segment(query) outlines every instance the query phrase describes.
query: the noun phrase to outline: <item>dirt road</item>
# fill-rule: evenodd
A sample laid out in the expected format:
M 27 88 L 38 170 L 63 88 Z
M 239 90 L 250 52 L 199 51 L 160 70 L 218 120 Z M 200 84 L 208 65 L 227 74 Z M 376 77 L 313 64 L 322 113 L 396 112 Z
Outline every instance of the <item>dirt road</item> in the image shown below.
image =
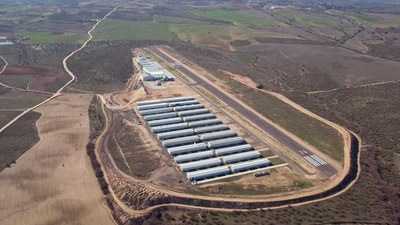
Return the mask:
M 93 37 L 91 33 L 97 26 L 100 23 L 105 19 L 119 7 L 115 7 L 113 10 L 108 13 L 94 25 L 92 29 L 88 31 L 89 38 L 88 38 L 80 48 L 72 52 L 65 58 L 64 57 L 63 64 L 64 68 L 69 75 L 71 76 L 71 80 L 69 81 L 50 97 L 44 101 L 24 111 L 0 129 L 0 133 L 10 126 L 16 121 L 23 116 L 29 112 L 33 110 L 55 98 L 61 95 L 61 92 L 69 85 L 73 82 L 75 81 L 76 77 L 69 69 L 66 61 L 76 53 L 83 49 L 87 44 Z M 6 66 L 5 65 L 4 70 L 5 70 Z M 6 65 L 8 65 L 7 61 Z M 5 60 L 4 57 L 3 60 Z

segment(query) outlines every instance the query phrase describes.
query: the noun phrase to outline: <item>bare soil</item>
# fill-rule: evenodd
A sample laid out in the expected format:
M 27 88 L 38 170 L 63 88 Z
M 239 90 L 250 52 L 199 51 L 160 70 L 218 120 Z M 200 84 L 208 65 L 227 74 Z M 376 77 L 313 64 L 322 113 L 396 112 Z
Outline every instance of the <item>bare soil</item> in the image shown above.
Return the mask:
M 58 224 L 102 224 L 106 225 L 114 224 L 103 202 L 103 197 L 86 153 L 85 147 L 89 139 L 89 131 L 88 108 L 92 95 L 64 95 L 37 109 L 42 115 L 37 124 L 40 141 L 22 156 L 18 160 L 16 164 L 0 173 L 0 203 L 0 221 L 5 225 L 10 224 L 14 225 L 21 224 L 39 224 L 43 225 Z

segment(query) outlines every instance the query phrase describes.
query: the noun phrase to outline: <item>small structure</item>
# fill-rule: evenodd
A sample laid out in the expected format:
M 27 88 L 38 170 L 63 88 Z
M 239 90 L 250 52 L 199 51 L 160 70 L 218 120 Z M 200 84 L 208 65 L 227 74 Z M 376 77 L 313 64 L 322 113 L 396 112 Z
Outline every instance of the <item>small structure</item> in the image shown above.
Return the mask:
M 15 44 L 11 41 L 7 40 L 4 40 L 6 41 L 0 40 L 0 46 L 10 46 Z

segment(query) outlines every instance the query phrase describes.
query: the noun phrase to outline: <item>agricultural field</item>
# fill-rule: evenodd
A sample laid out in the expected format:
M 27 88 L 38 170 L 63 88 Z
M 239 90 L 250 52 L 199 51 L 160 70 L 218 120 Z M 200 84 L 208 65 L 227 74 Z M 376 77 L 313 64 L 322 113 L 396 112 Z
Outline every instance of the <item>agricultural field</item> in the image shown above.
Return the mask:
M 241 225 L 292 224 L 400 224 L 400 195 L 399 106 L 400 36 L 400 6 L 396 1 L 334 0 L 328 3 L 315 0 L 283 1 L 192 1 L 179 0 L 139 1 L 119 0 L 119 8 L 97 26 L 88 45 L 68 59 L 67 65 L 77 78 L 60 95 L 27 114 L 0 133 L 0 200 L 3 204 L 0 215 L 1 224 L 84 224 L 117 225 L 182 224 Z M 37 92 L 55 92 L 72 78 L 65 71 L 62 62 L 66 56 L 81 46 L 88 37 L 87 32 L 101 18 L 115 7 L 115 2 L 78 0 L 54 1 L 35 0 L 18 2 L 5 0 L 0 3 L 0 39 L 14 41 L 14 46 L 0 46 L 0 54 L 8 61 L 8 67 L 0 76 L 0 82 L 22 90 L 0 87 L 0 129 L 21 112 L 49 98 L 51 94 L 42 94 Z M 269 170 L 266 176 L 256 177 L 248 174 L 202 184 L 192 185 L 174 161 L 156 140 L 134 110 L 136 100 L 188 95 L 201 96 L 211 110 L 265 157 L 280 155 L 271 159 L 273 165 L 288 162 L 289 166 Z M 350 186 L 345 192 L 324 200 L 285 208 L 240 212 L 214 211 L 196 207 L 213 198 L 262 199 L 261 195 L 270 195 L 272 201 L 290 193 L 294 196 L 320 192 L 344 176 L 343 170 L 328 179 L 309 169 L 280 149 L 270 140 L 265 135 L 257 129 L 252 133 L 253 124 L 240 123 L 242 116 L 236 114 L 193 78 L 188 88 L 178 79 L 170 83 L 150 84 L 138 82 L 132 55 L 155 52 L 155 48 L 183 57 L 175 62 L 165 62 L 166 67 L 176 72 L 187 66 L 201 77 L 207 78 L 212 86 L 246 104 L 245 108 L 261 119 L 261 115 L 320 151 L 330 165 L 338 169 L 347 168 L 343 147 L 347 144 L 335 129 L 301 112 L 268 93 L 280 94 L 316 114 L 353 132 L 360 137 L 360 165 L 354 157 L 350 161 L 361 171 L 354 185 L 347 183 L 349 175 L 339 187 Z M 214 200 L 208 206 L 230 208 Z M 194 205 L 190 208 L 177 208 L 175 203 Z M 157 206 L 142 215 L 148 206 Z M 356 176 L 352 166 L 349 174 Z M 0 69 L 6 64 L 0 59 Z M 187 82 L 190 76 L 181 76 Z M 194 201 L 193 194 L 201 197 Z M 107 113 L 103 115 L 102 106 Z
M 272 68 L 278 68 L 286 75 L 280 79 L 283 79 L 287 86 L 294 88 L 301 91 L 312 91 L 327 90 L 339 87 L 359 85 L 378 82 L 394 80 L 400 78 L 397 74 L 392 72 L 400 69 L 400 64 L 397 62 L 385 60 L 357 54 L 348 50 L 336 48 L 328 46 L 315 46 L 311 48 L 307 45 L 283 44 L 272 44 L 268 45 L 258 45 L 240 48 L 241 51 L 259 55 L 260 58 L 258 62 L 263 65 Z
M 37 133 L 37 130 L 35 125 L 37 120 L 40 118 L 41 114 L 36 112 L 32 112 L 27 114 L 20 119 L 15 123 L 6 129 L 0 136 L 1 149 L 0 154 L 0 171 L 4 170 L 7 167 L 11 167 L 15 164 L 17 159 L 39 141 L 39 137 Z M 10 116 L 14 116 L 17 113 L 13 112 L 14 113 L 6 113 Z M 4 119 L 2 115 L 0 118 L 2 123 Z M 1 114 L 7 114 L 2 112 Z
M 18 111 L 2 111 L 0 115 L 0 127 L 3 127 L 5 125 L 14 118 L 22 112 Z
M 260 27 L 267 26 L 272 26 L 285 25 L 279 22 L 273 18 L 266 14 L 263 14 L 258 11 L 252 10 L 244 10 L 240 11 L 236 10 L 223 10 L 220 9 L 216 10 L 188 10 L 189 13 L 195 16 L 203 17 L 222 20 L 230 22 L 238 26 L 256 26 Z
M 167 24 L 158 23 L 153 21 L 131 21 L 112 19 L 107 19 L 104 23 L 100 24 L 98 28 L 94 33 L 94 41 L 113 40 L 172 40 L 176 38 L 173 33 L 169 32 Z
M 30 116 L 40 117 L 36 123 L 37 131 L 34 123 L 22 120 L 14 124 L 14 128 L 10 130 L 10 136 L 0 135 L 1 138 L 12 142 L 11 146 L 15 146 L 21 151 L 24 144 L 33 144 L 28 142 L 35 135 L 39 142 L 27 151 L 13 164 L 0 173 L 0 178 L 2 182 L 0 186 L 0 199 L 3 208 L 0 217 L 2 224 L 23 224 L 27 222 L 35 224 L 45 223 L 50 224 L 56 223 L 77 224 L 90 224 L 111 225 L 113 221 L 105 207 L 102 193 L 99 188 L 95 174 L 90 164 L 85 147 L 89 137 L 89 129 L 88 108 L 92 95 L 64 95 L 38 108 L 36 112 L 32 112 Z M 4 143 L 3 139 L 0 143 Z
M 29 108 L 43 101 L 49 97 L 50 96 L 46 94 L 32 93 L 28 93 L 20 91 L 12 90 L 0 87 L 0 104 L 3 110 L 4 109 L 22 109 Z
M 18 33 L 17 36 L 18 36 L 25 42 L 23 43 L 32 44 L 36 44 L 55 43 L 82 43 L 87 39 L 87 35 L 82 33 L 68 33 L 70 32 L 63 33 L 37 32 L 26 32 L 24 33 Z
M 12 75 L 6 75 L 2 74 L 4 75 L 0 75 L 0 82 L 9 86 L 23 89 L 27 89 L 28 85 L 34 80 L 34 77 L 33 76 L 28 74 Z
M 293 26 L 305 29 L 315 34 L 320 35 L 333 39 L 337 39 L 342 37 L 348 32 L 355 32 L 355 26 L 349 21 L 344 19 L 321 13 L 315 13 L 311 11 L 304 10 L 290 9 L 277 9 L 272 11 L 274 13 L 289 24 Z
M 69 63 L 71 69 L 79 79 L 73 84 L 73 88 L 100 93 L 115 91 L 121 89 L 131 76 L 133 68 L 131 58 L 130 60 L 131 53 L 131 49 L 148 44 L 155 44 L 159 42 L 143 41 L 116 41 L 112 46 L 107 43 L 109 42 L 95 42 L 91 43 L 84 49 L 70 58 Z M 109 57 L 104 57 L 105 54 Z

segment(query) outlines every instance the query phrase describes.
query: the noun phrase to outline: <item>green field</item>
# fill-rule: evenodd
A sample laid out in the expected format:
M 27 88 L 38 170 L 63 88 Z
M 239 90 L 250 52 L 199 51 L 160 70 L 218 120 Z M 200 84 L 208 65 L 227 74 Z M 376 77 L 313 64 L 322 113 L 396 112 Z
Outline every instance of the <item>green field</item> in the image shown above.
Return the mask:
M 380 19 L 377 17 L 372 16 L 364 14 L 351 11 L 344 11 L 340 13 L 342 14 L 342 15 L 353 18 L 359 22 L 360 23 L 375 24 L 380 22 Z
M 0 82 L 5 84 L 9 86 L 24 89 L 26 89 L 28 85 L 34 78 L 33 76 L 28 74 L 24 75 L 20 74 L 22 75 L 0 75 Z
M 129 21 L 113 19 L 107 19 L 98 26 L 94 33 L 94 41 L 113 40 L 171 40 L 175 39 L 175 35 L 168 30 L 168 24 L 163 23 L 159 23 L 155 21 Z
M 241 27 L 233 25 L 207 24 L 202 23 L 169 23 L 169 30 L 177 35 L 181 40 L 192 43 L 202 45 L 220 48 L 225 49 L 229 49 L 231 41 L 236 40 L 249 40 L 262 37 L 281 38 L 289 37 L 290 35 L 285 36 L 281 34 L 277 33 L 260 30 L 253 29 L 246 27 Z
M 257 58 L 253 55 L 245 53 L 236 52 L 234 53 L 233 54 L 236 60 L 246 63 L 254 63 L 256 59 Z
M 49 32 L 24 32 L 22 33 L 18 33 L 17 36 L 19 36 L 23 38 L 25 43 L 32 44 L 56 43 L 80 43 L 84 42 L 87 38 L 87 34 L 77 33 L 67 33 L 63 35 L 54 35 Z
M 20 119 L 13 124 L 2 132 L 0 136 L 0 172 L 7 167 L 12 167 L 16 160 L 39 140 L 35 124 L 38 119 L 40 118 L 41 114 L 36 112 L 29 112 Z
M 295 20 L 295 21 L 308 27 L 330 28 L 339 29 L 342 27 L 342 26 L 338 20 L 331 19 L 325 15 L 319 15 L 317 14 L 304 12 L 299 10 L 289 9 L 278 9 L 273 12 L 276 12 L 277 14 L 287 18 L 291 20 Z
M 212 19 L 217 19 L 227 21 L 239 26 L 266 26 L 277 25 L 280 23 L 273 18 L 266 19 L 256 11 L 246 10 L 237 11 L 225 10 L 217 9 L 219 10 L 188 10 L 189 13 L 196 16 L 209 18 Z

